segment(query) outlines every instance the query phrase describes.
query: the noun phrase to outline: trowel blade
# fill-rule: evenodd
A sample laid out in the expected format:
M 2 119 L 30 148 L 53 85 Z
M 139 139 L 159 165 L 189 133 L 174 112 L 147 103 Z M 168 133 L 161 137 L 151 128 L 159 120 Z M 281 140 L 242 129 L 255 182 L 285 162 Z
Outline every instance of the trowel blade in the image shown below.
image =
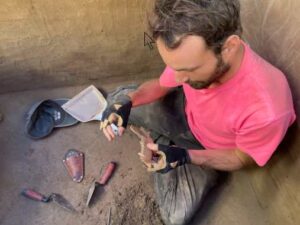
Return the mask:
M 87 199 L 86 206 L 89 206 L 93 195 L 96 187 L 96 183 L 97 182 L 93 181 L 92 185 L 91 185 L 89 190 Z
M 63 196 L 59 194 L 53 193 L 52 195 L 51 193 L 51 198 L 53 202 L 54 202 L 65 209 L 66 209 L 72 212 L 76 212 L 76 209 L 71 205 L 69 201 L 66 200 Z
M 101 184 L 100 185 L 97 181 L 95 182 L 94 182 L 90 188 L 88 198 L 86 203 L 86 207 L 87 206 L 91 207 L 93 205 L 98 201 L 102 194 L 104 190 L 104 189 Z

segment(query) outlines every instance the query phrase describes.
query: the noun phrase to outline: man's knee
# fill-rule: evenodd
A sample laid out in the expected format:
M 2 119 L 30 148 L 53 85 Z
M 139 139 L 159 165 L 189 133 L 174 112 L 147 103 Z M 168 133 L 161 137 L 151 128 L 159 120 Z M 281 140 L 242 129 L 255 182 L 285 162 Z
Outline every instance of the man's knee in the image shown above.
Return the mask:
M 134 84 L 129 84 L 131 85 L 127 85 L 121 86 L 117 88 L 113 91 L 108 94 L 107 98 L 108 104 L 109 104 L 113 103 L 118 96 L 122 95 L 126 95 L 131 92 L 135 91 L 138 87 L 138 85 Z
M 192 218 L 201 205 L 203 201 L 204 197 L 207 192 L 215 183 L 217 176 L 217 172 L 213 170 L 203 169 L 199 167 L 194 165 L 186 164 L 186 165 L 178 167 L 166 174 L 157 174 L 154 176 L 155 190 L 158 204 L 159 204 L 162 217 L 166 225 L 183 225 L 187 224 Z

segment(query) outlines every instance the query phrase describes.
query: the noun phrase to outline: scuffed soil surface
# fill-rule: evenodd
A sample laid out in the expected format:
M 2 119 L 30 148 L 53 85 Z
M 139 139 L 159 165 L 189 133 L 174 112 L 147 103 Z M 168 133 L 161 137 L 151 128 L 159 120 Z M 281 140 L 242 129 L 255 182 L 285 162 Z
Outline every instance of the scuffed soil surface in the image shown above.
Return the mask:
M 115 196 L 115 206 L 113 209 L 112 225 L 130 225 L 134 224 L 145 225 L 163 225 L 163 223 L 160 216 L 159 209 L 158 205 L 156 204 L 152 193 L 147 192 L 145 184 L 141 183 L 136 184 L 129 188 L 127 188 L 123 195 L 120 191 L 118 196 Z

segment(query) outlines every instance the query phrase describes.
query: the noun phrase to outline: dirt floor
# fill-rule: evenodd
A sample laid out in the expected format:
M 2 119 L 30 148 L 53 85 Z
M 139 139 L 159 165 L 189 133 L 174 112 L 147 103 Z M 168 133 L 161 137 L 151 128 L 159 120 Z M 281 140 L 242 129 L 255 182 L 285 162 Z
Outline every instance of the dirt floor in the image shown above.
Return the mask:
M 52 99 L 64 97 L 72 97 L 87 86 L 73 87 L 12 93 L 0 95 L 0 142 L 1 146 L 0 169 L 0 225 L 103 225 L 107 223 L 109 213 L 111 209 L 111 224 L 116 225 L 158 225 L 162 224 L 153 191 L 151 174 L 146 171 L 138 157 L 139 145 L 138 140 L 131 132 L 126 132 L 124 136 L 112 142 L 108 142 L 100 131 L 98 122 L 81 123 L 73 127 L 56 129 L 50 136 L 44 139 L 35 141 L 28 138 L 24 133 L 24 118 L 29 107 L 34 103 L 42 99 Z M 258 201 L 247 176 L 242 172 L 238 172 L 233 176 L 229 176 L 219 188 L 213 190 L 191 224 L 196 225 L 204 224 L 213 225 L 221 224 L 226 225 L 250 225 L 254 224 L 259 225 L 272 224 L 268 215 L 268 210 Z M 115 161 L 118 165 L 113 176 L 95 202 L 90 208 L 84 207 L 89 188 L 94 178 L 99 177 L 101 168 L 111 161 Z M 54 192 L 62 194 L 77 209 L 78 213 L 70 213 L 53 203 L 43 203 L 31 201 L 19 195 L 22 188 L 32 188 L 46 195 Z M 85 152 L 85 175 L 82 183 L 76 183 L 71 180 L 62 162 L 65 153 L 72 148 Z M 108 91 L 114 87 L 106 87 Z
M 51 90 L 17 93 L 1 97 L 1 111 L 2 118 L 1 127 L 1 171 L 6 172 L 1 174 L 1 202 L 7 202 L 1 205 L 0 224 L 37 224 L 41 225 L 52 224 L 81 224 L 90 225 L 105 224 L 111 207 L 111 224 L 130 224 L 134 221 L 138 224 L 161 224 L 158 208 L 154 201 L 153 190 L 151 186 L 151 175 L 146 172 L 138 158 L 139 144 L 137 138 L 129 132 L 122 138 L 110 143 L 105 139 L 99 128 L 98 122 L 82 123 L 72 127 L 56 129 L 50 136 L 41 140 L 33 141 L 24 135 L 24 117 L 31 104 L 41 99 L 67 97 L 72 97 L 84 87 L 66 88 L 58 90 Z M 53 192 L 61 194 L 73 204 L 79 213 L 73 214 L 60 208 L 54 203 L 43 203 L 31 201 L 18 194 L 24 188 L 32 188 L 46 195 Z M 93 205 L 89 209 L 85 205 L 88 191 L 93 179 L 99 177 L 101 169 L 110 161 L 114 161 L 118 164 L 115 173 Z M 62 162 L 65 153 L 72 148 L 76 149 L 85 153 L 85 177 L 81 183 L 76 183 L 71 180 Z

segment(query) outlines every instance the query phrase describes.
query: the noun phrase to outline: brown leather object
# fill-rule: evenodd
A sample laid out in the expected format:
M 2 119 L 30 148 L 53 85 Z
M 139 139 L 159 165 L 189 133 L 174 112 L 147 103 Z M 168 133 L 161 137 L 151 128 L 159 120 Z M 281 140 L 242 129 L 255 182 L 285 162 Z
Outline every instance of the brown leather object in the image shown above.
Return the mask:
M 82 181 L 84 176 L 84 155 L 83 153 L 79 151 L 74 149 L 70 149 L 65 155 L 63 161 L 64 164 L 67 170 L 73 181 L 78 182 L 78 183 Z

